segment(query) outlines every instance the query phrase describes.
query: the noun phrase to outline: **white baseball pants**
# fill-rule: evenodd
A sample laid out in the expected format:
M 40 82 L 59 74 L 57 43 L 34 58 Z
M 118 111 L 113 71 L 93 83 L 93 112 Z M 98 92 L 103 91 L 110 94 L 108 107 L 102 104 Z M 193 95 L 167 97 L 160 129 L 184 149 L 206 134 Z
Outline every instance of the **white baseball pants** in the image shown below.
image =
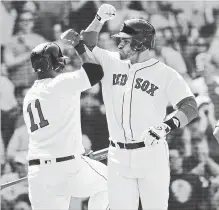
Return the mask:
M 142 206 L 144 210 L 167 210 L 168 206 L 169 190 L 170 173 L 169 164 L 169 155 L 167 143 L 163 141 L 158 144 L 152 147 L 147 147 L 131 150 L 116 148 L 111 146 L 109 150 L 108 167 L 108 179 L 109 201 L 111 210 L 137 210 L 139 203 L 139 196 L 141 199 Z
M 88 205 L 88 209 L 100 209 L 100 210 L 109 208 L 108 202 L 107 181 L 107 167 L 103 164 L 97 161 L 91 159 L 87 157 L 79 157 L 75 159 L 62 162 L 43 165 L 39 165 L 29 166 L 28 178 L 29 184 L 29 195 L 32 207 L 33 210 L 68 210 L 71 196 L 76 197 L 90 197 Z

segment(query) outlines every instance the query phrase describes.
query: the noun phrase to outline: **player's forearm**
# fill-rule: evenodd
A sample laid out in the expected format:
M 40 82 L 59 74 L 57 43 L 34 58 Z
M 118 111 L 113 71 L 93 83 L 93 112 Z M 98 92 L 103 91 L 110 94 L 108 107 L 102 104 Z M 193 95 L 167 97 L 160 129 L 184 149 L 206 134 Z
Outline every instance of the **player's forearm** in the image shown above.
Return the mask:
M 179 121 L 179 128 L 181 128 L 187 125 L 189 122 L 188 118 L 182 111 L 178 110 L 177 110 L 173 116 L 174 117 L 176 117 Z
M 85 32 L 91 32 L 92 31 L 98 33 L 100 32 L 103 26 L 103 23 L 102 23 L 95 17 L 91 23 L 85 30 Z
M 82 40 L 80 40 L 78 44 L 78 45 L 75 46 L 75 50 L 79 53 L 78 54 L 82 61 L 82 64 L 87 63 L 92 63 L 97 64 L 96 60 L 95 59 L 93 55 L 92 57 L 92 53 L 91 50 L 90 52 L 88 48 L 86 51 L 86 46 L 84 45 L 84 41 Z M 89 55 L 88 53 L 89 51 Z
M 100 22 L 100 21 L 95 18 L 94 19 L 92 22 L 83 33 L 83 39 L 86 46 L 91 50 L 97 45 L 99 34 L 101 30 L 103 25 L 104 24 Z
M 103 70 L 101 66 L 95 62 L 95 60 L 91 55 L 89 56 L 85 48 L 84 43 L 81 39 L 78 44 L 75 47 L 75 48 L 78 53 L 78 54 L 82 60 L 83 64 L 82 65 L 83 68 L 86 73 L 91 85 L 92 86 L 96 84 L 102 79 L 103 75 L 104 75 Z

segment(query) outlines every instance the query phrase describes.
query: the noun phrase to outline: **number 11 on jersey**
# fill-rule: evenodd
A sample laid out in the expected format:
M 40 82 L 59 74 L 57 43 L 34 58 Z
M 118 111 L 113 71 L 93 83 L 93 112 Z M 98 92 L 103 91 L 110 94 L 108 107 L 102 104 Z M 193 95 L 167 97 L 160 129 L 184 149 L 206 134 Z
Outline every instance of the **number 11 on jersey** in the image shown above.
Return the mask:
M 31 128 L 31 132 L 33 132 L 39 129 L 39 127 L 40 125 L 40 128 L 42 128 L 49 125 L 49 124 L 48 120 L 45 119 L 42 111 L 39 99 L 36 99 L 35 102 L 35 108 L 37 109 L 40 121 L 39 125 L 38 127 L 38 124 L 35 123 L 33 114 L 31 106 L 31 103 L 28 104 L 27 111 L 29 113 L 31 125 L 30 130 Z

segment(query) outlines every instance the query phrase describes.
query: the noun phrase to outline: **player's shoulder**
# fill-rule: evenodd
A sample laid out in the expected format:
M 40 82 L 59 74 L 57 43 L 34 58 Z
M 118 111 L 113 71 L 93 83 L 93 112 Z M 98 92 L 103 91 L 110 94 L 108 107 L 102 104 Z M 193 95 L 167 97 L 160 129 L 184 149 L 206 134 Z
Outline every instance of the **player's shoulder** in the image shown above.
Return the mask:
M 171 68 L 171 67 L 159 60 L 159 61 L 157 65 L 157 66 L 161 67 L 167 71 L 170 71 L 175 70 Z M 155 58 L 155 60 L 156 60 L 156 59 Z
M 164 63 L 160 61 L 159 61 L 157 66 L 159 69 L 163 69 L 161 70 L 166 74 L 172 75 L 175 74 L 179 74 L 176 70 Z
M 83 83 L 87 81 L 87 75 L 84 69 L 81 66 L 81 68 L 73 72 L 67 72 L 60 74 L 51 80 L 51 81 L 48 85 L 48 89 L 49 87 L 51 92 L 60 93 L 58 92 L 65 93 L 63 92 L 72 94 L 74 89 L 78 89 Z
M 31 100 L 38 95 L 39 95 L 39 94 L 44 86 L 44 84 L 50 82 L 48 81 L 52 79 L 44 79 L 42 80 L 35 80 L 35 82 L 33 84 L 27 91 L 24 98 L 24 101 L 29 101 Z
M 28 91 L 26 92 L 23 103 L 26 104 L 24 103 L 28 103 L 29 100 L 30 102 L 30 98 L 32 98 L 34 94 L 34 92 L 35 92 L 33 87 L 34 86 L 30 87 Z
M 73 72 L 68 72 L 62 73 L 58 75 L 54 78 L 51 80 L 50 85 L 52 86 L 56 85 L 60 83 L 64 83 L 68 81 L 68 79 L 72 79 L 72 78 L 77 76 L 79 71 L 83 70 L 80 68 L 80 69 Z

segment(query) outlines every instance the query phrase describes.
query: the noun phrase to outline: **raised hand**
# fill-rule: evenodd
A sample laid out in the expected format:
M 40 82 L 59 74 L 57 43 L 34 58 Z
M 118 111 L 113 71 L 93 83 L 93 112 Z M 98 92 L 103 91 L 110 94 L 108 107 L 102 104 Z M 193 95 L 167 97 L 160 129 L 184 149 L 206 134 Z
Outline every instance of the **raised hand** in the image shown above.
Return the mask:
M 101 23 L 105 23 L 104 22 L 114 18 L 116 15 L 116 11 L 115 7 L 109 4 L 102 4 L 98 10 L 97 13 L 96 17 Z
M 81 39 L 81 36 L 75 31 L 73 30 L 75 29 L 69 29 L 67 30 L 61 34 L 60 38 L 70 44 L 74 47 L 78 44 Z

